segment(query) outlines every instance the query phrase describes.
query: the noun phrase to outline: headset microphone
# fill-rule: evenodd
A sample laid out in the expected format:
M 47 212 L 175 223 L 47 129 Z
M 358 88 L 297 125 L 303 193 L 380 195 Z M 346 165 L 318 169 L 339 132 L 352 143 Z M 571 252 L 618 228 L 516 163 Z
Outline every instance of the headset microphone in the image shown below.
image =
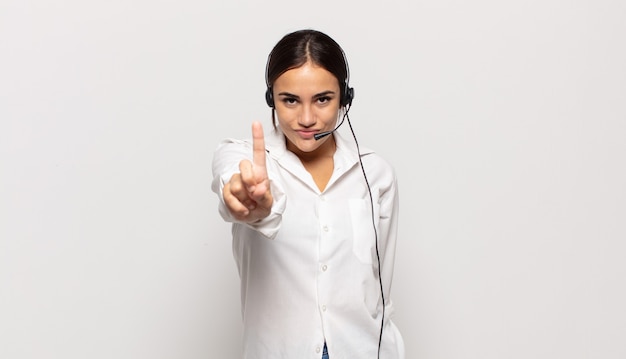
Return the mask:
M 342 117 L 342 119 L 340 123 L 333 130 L 314 134 L 314 136 L 315 140 L 319 140 L 335 132 L 343 123 L 346 118 L 350 119 L 349 118 L 348 115 L 349 109 L 350 109 L 353 96 L 353 91 L 354 90 L 350 89 L 351 91 L 349 99 L 349 101 L 345 106 L 345 111 Z
M 336 130 L 331 130 L 333 131 L 329 131 L 315 134 L 314 135 L 315 140 L 319 140 L 333 133 Z

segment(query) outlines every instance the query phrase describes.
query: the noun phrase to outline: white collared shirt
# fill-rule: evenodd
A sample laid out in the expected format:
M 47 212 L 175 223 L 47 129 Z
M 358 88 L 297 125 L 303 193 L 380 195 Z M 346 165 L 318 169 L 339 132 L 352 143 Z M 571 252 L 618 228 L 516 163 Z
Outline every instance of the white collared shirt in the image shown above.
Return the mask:
M 233 222 L 233 251 L 241 280 L 241 299 L 243 323 L 243 355 L 245 359 L 321 359 L 324 342 L 328 345 L 329 357 L 333 359 L 376 359 L 383 311 L 376 248 L 376 237 L 373 226 L 369 193 L 359 162 L 354 141 L 348 141 L 335 132 L 336 147 L 333 175 L 322 193 L 296 155 L 286 149 L 284 135 L 278 130 L 266 135 L 267 169 L 274 201 L 271 213 L 267 218 L 253 224 L 239 223 L 232 217 L 222 201 L 222 188 L 238 170 L 240 160 L 252 158 L 252 141 L 224 140 L 214 154 L 212 190 L 220 197 L 219 212 L 226 221 Z M 371 189 L 374 206 L 385 304 L 383 335 L 380 359 L 404 359 L 404 346 L 401 335 L 392 321 L 393 307 L 390 297 L 396 242 L 398 206 L 397 182 L 393 168 L 373 151 L 362 149 L 361 155 Z

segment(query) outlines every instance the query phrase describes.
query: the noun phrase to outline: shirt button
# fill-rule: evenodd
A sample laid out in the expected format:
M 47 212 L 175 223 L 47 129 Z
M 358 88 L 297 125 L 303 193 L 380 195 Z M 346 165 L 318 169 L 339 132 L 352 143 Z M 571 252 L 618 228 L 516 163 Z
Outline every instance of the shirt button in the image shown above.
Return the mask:
M 316 353 L 320 353 L 321 349 L 322 348 L 318 347 L 315 349 Z
M 322 307 L 322 311 L 324 311 L 325 312 L 327 308 L 326 307 L 325 305 L 322 305 L 321 309 Z
M 323 226 L 323 228 L 324 232 L 328 232 L 329 230 L 328 226 L 324 225 L 326 226 Z
M 325 197 L 324 196 L 320 196 L 320 199 L 323 203 L 325 201 Z
M 321 269 L 323 270 L 321 271 L 326 271 L 327 269 L 327 265 L 322 265 Z

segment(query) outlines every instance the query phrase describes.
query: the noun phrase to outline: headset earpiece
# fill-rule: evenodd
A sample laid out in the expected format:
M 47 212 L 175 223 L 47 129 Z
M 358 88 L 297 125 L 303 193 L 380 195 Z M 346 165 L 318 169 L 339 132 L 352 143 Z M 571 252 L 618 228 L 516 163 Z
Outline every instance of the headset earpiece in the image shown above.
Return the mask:
M 266 91 L 265 96 L 266 102 L 269 107 L 274 108 L 275 106 L 273 96 L 273 91 L 271 87 L 268 87 Z
M 354 89 L 346 84 L 345 87 L 344 93 L 342 97 L 341 104 L 343 106 L 351 106 L 352 102 L 354 98 Z

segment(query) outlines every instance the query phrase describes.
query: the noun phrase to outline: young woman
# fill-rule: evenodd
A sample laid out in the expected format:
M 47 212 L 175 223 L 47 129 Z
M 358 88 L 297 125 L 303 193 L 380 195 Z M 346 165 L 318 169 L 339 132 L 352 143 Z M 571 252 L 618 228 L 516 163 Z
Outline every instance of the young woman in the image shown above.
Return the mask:
M 345 138 L 334 130 L 343 122 L 352 103 L 353 91 L 348 85 L 349 72 L 343 49 L 329 36 L 315 30 L 302 30 L 285 35 L 275 46 L 268 59 L 266 74 L 267 87 L 266 99 L 272 110 L 273 130 L 265 135 L 260 123 L 252 124 L 252 141 L 227 140 L 219 145 L 214 155 L 212 188 L 220 198 L 219 212 L 226 221 L 233 223 L 233 249 L 241 280 L 244 359 L 301 359 L 305 358 L 358 359 L 371 358 L 404 359 L 404 347 L 401 335 L 391 320 L 393 308 L 390 296 L 395 254 L 398 210 L 398 190 L 393 168 L 373 151 L 359 147 L 355 138 Z

